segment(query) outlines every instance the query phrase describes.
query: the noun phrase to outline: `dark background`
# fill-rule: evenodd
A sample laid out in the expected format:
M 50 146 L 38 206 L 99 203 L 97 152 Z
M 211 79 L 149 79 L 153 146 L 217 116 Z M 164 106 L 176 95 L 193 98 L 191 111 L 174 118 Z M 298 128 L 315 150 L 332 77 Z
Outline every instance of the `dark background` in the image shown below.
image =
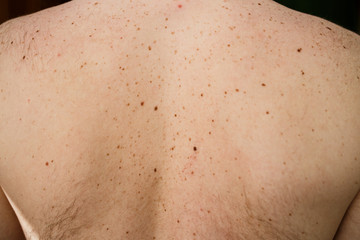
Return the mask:
M 321 17 L 344 27 L 359 34 L 360 34 L 360 0 L 274 0 L 277 2 L 288 7 L 302 12 Z M 0 23 L 12 18 L 35 12 L 40 10 L 46 8 L 67 2 L 69 0 L 0 0 Z

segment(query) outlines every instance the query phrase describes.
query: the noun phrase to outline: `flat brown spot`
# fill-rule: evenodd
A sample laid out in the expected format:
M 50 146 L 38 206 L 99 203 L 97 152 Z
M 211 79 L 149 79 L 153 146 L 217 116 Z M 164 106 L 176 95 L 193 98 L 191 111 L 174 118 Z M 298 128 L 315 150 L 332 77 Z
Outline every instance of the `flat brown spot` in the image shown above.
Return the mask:
M 178 221 L 177 219 L 177 223 L 180 223 L 179 219 Z
M 298 52 L 300 53 L 302 50 L 302 48 L 298 48 L 297 51 Z
M 260 84 L 264 87 L 267 85 L 264 83 Z
M 48 166 L 49 164 L 49 162 L 46 162 L 45 165 Z
M 141 106 L 144 106 L 144 102 L 141 102 Z
M 301 70 L 301 74 L 304 75 L 305 74 L 303 70 Z
M 266 111 L 266 114 L 269 114 L 269 111 Z
M 239 92 L 239 89 L 235 89 L 236 92 Z
M 155 106 L 154 109 L 154 111 L 157 111 L 158 110 L 158 106 Z
M 95 2 L 94 4 L 95 6 L 98 5 L 98 2 Z
M 148 50 L 151 51 L 152 47 L 151 49 L 151 46 L 148 46 Z
M 194 151 L 197 151 L 197 147 L 195 145 L 193 148 Z
M 269 217 L 269 221 L 272 221 L 271 217 L 270 219 Z
M 25 57 L 24 55 L 22 59 L 23 59 L 24 61 Z
M 157 172 L 157 170 L 158 169 L 154 168 L 154 172 Z
M 261 6 L 261 3 L 258 3 L 259 6 Z
M 292 213 L 289 213 L 289 216 L 292 216 Z

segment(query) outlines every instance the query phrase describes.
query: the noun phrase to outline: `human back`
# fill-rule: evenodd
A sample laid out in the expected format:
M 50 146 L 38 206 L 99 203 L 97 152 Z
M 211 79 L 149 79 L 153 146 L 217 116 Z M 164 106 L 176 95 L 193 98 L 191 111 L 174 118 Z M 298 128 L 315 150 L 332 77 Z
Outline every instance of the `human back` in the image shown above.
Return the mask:
M 0 61 L 1 117 L 0 144 L 0 184 L 39 239 L 332 239 L 348 206 L 359 190 L 360 167 L 359 158 L 359 51 L 359 36 L 326 21 L 289 10 L 271 1 L 123 1 L 87 1 L 79 0 L 10 22 L 2 26 L 2 43 Z

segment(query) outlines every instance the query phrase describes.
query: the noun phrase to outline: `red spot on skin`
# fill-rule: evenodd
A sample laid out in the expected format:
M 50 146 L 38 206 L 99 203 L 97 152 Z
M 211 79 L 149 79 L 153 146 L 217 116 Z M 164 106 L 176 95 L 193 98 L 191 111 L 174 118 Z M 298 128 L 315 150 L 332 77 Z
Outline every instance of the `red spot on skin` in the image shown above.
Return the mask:
M 59 53 L 56 55 L 59 57 L 62 55 Z
M 180 4 L 179 3 L 178 8 L 182 8 L 182 5 Z
M 44 164 L 47 166 L 50 164 L 47 162 Z

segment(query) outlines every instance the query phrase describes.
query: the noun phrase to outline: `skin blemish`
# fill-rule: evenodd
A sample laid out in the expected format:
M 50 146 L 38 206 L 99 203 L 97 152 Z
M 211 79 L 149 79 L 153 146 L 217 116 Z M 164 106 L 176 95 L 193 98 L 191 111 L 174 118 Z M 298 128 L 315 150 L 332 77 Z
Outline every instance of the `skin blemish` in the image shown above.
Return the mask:
M 24 60 L 26 57 L 24 55 L 22 59 Z
M 179 3 L 178 8 L 182 8 L 182 5 L 180 4 Z
M 264 83 L 260 84 L 264 87 L 267 85 Z
M 49 162 L 46 162 L 45 165 L 48 166 L 49 166 Z
M 154 168 L 154 172 L 157 172 L 157 170 L 158 169 Z
M 151 46 L 148 46 L 148 50 L 151 51 L 152 47 L 151 49 Z
M 266 111 L 267 116 L 269 113 L 269 111 Z
M 197 147 L 195 145 L 193 148 L 194 151 L 197 151 Z
M 158 106 L 155 106 L 154 109 L 154 111 L 157 111 L 158 110 Z
M 144 106 L 144 102 L 141 102 L 141 106 Z
M 300 53 L 302 50 L 302 48 L 298 48 L 297 51 L 298 52 Z
M 301 74 L 304 75 L 305 74 L 303 70 L 301 70 Z

